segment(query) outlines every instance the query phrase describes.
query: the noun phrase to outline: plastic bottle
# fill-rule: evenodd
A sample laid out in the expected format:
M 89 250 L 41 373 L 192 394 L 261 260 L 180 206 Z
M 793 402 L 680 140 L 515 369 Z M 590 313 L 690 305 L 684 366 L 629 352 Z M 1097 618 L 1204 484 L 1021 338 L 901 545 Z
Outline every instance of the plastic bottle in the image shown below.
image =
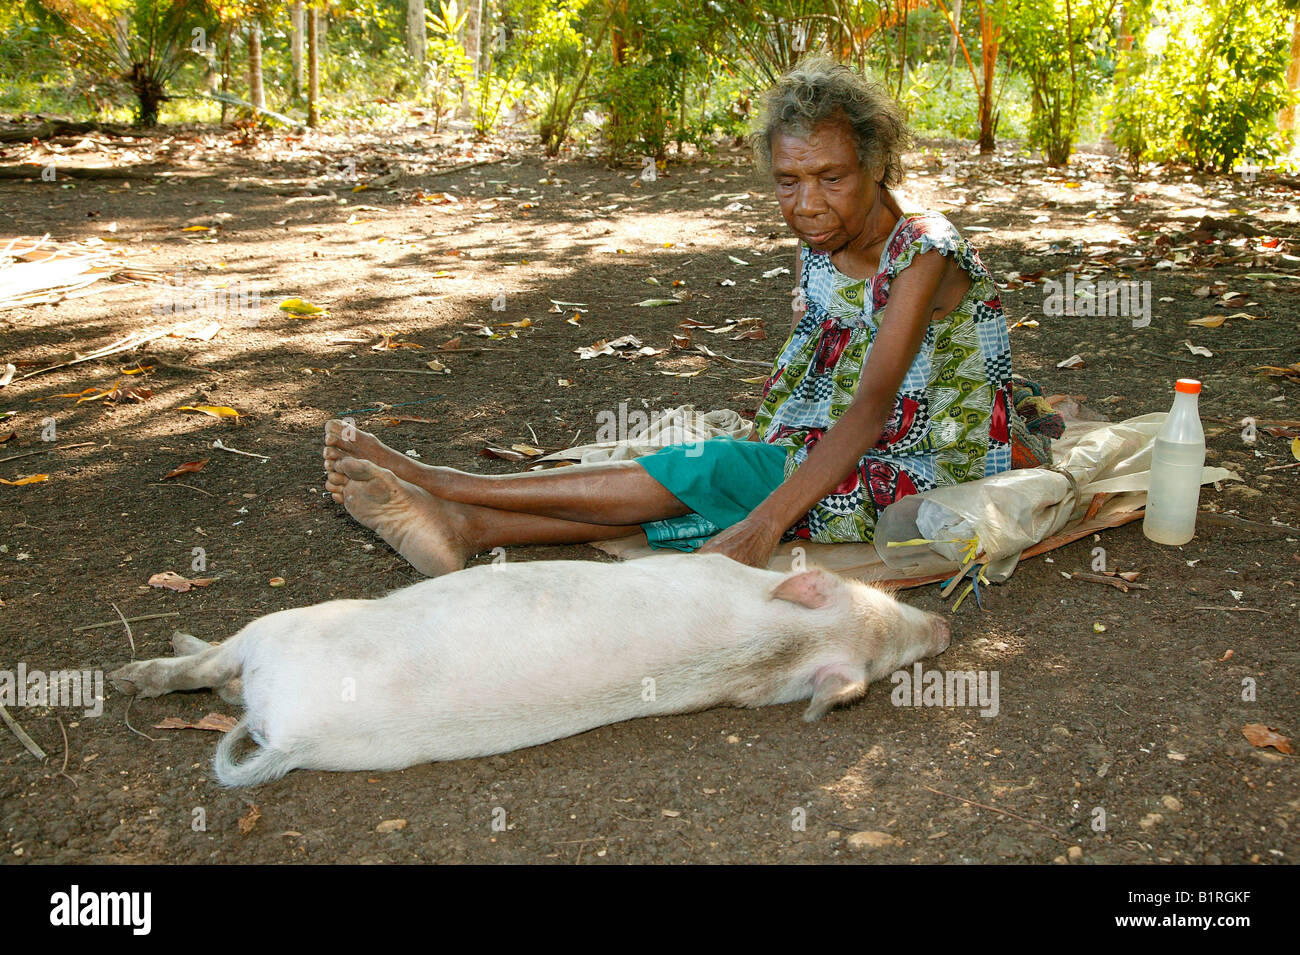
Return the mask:
M 1181 545 L 1190 541 L 1194 535 L 1206 446 L 1198 411 L 1198 399 L 1202 383 L 1193 379 L 1178 379 L 1172 408 L 1155 441 L 1150 476 L 1150 484 L 1143 525 L 1144 535 L 1154 542 L 1167 545 Z

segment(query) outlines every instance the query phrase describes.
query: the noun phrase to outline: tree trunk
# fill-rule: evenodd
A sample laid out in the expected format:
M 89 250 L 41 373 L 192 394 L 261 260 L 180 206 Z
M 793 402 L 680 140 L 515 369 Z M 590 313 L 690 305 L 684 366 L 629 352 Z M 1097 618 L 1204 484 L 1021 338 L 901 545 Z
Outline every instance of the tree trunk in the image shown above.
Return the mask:
M 901 97 L 906 71 L 909 11 L 907 0 L 902 1 L 902 18 L 899 57 L 899 76 L 896 97 Z
M 233 40 L 233 36 L 227 35 L 222 54 L 221 92 L 229 94 L 231 71 L 231 48 Z M 223 100 L 221 107 L 221 122 L 223 126 L 227 120 L 229 104 Z
M 425 0 L 407 0 L 407 50 L 409 54 L 421 69 L 421 84 L 423 81 L 423 68 L 427 58 L 427 40 L 425 10 Z
M 466 20 L 464 45 L 466 53 L 473 65 L 473 78 L 476 83 L 479 79 L 483 64 L 482 48 L 483 0 L 470 0 L 470 11 Z
M 993 84 L 998 47 L 998 32 L 994 26 L 992 18 L 987 8 L 987 0 L 979 0 L 979 15 L 981 31 L 982 80 L 979 104 L 979 122 L 980 130 L 978 143 L 980 155 L 992 154 L 995 149 L 995 117 L 993 111 Z
M 313 128 L 319 125 L 318 99 L 319 93 L 319 15 L 315 5 L 308 7 L 307 14 L 308 83 L 308 126 Z
M 1288 89 L 1295 93 L 1300 86 L 1300 16 L 1297 16 L 1293 29 L 1290 51 L 1290 58 L 1286 74 L 1286 82 Z M 1294 104 L 1289 104 L 1280 111 L 1278 126 L 1280 130 L 1294 130 L 1296 126 L 1296 108 Z
M 461 111 L 464 116 L 471 112 L 471 93 L 476 87 L 480 72 L 480 39 L 482 0 L 470 0 L 468 11 L 463 29 L 463 48 L 472 66 L 472 82 L 462 84 L 462 96 Z
M 262 71 L 261 24 L 255 19 L 249 23 L 248 37 L 249 102 L 257 110 L 265 109 L 265 100 Z
M 291 46 L 292 68 L 292 93 L 295 100 L 299 99 L 303 96 L 304 78 L 304 66 L 303 62 L 304 44 L 303 34 L 304 30 L 305 12 L 301 0 L 295 0 L 291 7 Z
M 949 45 L 948 66 L 947 87 L 951 89 L 952 75 L 954 70 L 959 47 L 959 39 L 958 32 L 960 28 L 963 0 L 953 0 L 952 11 L 953 23 L 957 29 L 953 31 Z
M 130 81 L 138 102 L 136 125 L 142 128 L 151 128 L 158 125 L 158 117 L 161 104 L 166 98 L 163 88 L 156 78 L 149 74 L 145 65 L 137 62 L 132 66 Z

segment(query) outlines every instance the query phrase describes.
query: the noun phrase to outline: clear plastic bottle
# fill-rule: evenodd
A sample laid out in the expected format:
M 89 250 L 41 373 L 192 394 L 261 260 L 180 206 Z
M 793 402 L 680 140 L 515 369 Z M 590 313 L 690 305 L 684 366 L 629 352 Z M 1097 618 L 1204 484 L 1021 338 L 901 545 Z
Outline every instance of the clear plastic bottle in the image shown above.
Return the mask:
M 1150 484 L 1142 531 L 1149 540 L 1166 545 L 1181 545 L 1190 541 L 1194 535 L 1206 445 L 1198 411 L 1198 399 L 1202 383 L 1193 379 L 1178 379 L 1172 408 L 1155 441 L 1151 467 Z

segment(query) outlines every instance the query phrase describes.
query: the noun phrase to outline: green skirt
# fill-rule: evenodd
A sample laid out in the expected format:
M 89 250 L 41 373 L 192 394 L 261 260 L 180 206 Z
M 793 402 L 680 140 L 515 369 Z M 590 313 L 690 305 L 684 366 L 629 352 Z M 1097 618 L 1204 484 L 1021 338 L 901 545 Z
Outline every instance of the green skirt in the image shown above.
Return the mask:
M 743 519 L 783 482 L 786 450 L 760 441 L 744 441 L 723 437 L 693 443 L 672 445 L 635 460 L 657 481 L 691 510 L 691 514 L 642 524 L 651 548 L 696 551 L 710 537 Z

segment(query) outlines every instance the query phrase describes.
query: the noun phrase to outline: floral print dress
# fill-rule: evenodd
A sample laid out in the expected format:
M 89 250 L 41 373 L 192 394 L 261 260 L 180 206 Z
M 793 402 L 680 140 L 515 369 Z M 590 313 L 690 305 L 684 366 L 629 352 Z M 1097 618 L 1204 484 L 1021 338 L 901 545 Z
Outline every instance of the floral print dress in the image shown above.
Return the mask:
M 942 214 L 929 212 L 901 217 L 886 244 L 876 276 L 853 280 L 836 269 L 828 254 L 802 247 L 801 288 L 807 309 L 778 354 L 755 419 L 760 440 L 786 449 L 785 474 L 789 476 L 854 400 L 867 358 L 887 311 L 891 281 L 920 254 L 933 250 L 952 257 L 971 278 L 971 287 L 951 314 L 932 323 L 896 397 L 893 411 L 877 444 L 862 457 L 855 472 L 819 502 L 784 537 L 826 543 L 873 540 L 877 512 L 905 495 L 986 477 L 1010 469 L 1012 397 L 1010 353 L 1007 328 L 994 281 L 975 251 Z

